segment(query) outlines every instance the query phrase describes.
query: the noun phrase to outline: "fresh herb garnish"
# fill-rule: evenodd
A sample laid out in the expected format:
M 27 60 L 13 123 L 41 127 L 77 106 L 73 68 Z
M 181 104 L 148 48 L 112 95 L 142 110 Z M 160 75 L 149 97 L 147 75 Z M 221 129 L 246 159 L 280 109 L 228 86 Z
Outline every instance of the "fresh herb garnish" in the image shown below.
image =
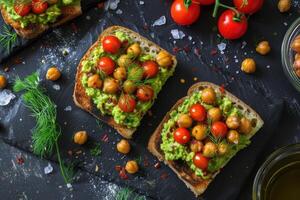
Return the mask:
M 34 73 L 28 76 L 22 81 L 18 76 L 16 79 L 13 89 L 16 92 L 24 91 L 22 98 L 25 104 L 30 110 L 33 116 L 36 120 L 36 126 L 33 131 L 32 135 L 33 145 L 33 152 L 41 157 L 50 156 L 55 149 L 61 172 L 65 182 L 70 183 L 74 174 L 73 167 L 70 165 L 65 164 L 62 160 L 58 143 L 59 138 L 61 135 L 61 131 L 59 126 L 56 121 L 57 112 L 56 109 L 56 105 L 52 101 L 45 93 L 45 89 L 39 86 L 39 78 L 38 73 Z
M 141 67 L 136 64 L 132 64 L 132 65 L 128 67 L 128 75 L 127 80 L 130 80 L 136 83 L 140 82 L 142 80 L 144 71 L 142 67 Z
M 101 148 L 100 144 L 96 144 L 90 151 L 90 154 L 95 157 L 100 155 L 102 151 Z
M 134 193 L 130 188 L 123 188 L 119 190 L 116 195 L 115 199 L 118 200 L 146 200 L 146 197 L 144 196 L 139 195 Z
M 2 32 L 0 34 L 0 45 L 6 49 L 6 51 L 10 51 L 13 45 L 17 40 L 17 36 L 16 32 L 12 30 L 12 29 L 5 25 L 4 24 Z

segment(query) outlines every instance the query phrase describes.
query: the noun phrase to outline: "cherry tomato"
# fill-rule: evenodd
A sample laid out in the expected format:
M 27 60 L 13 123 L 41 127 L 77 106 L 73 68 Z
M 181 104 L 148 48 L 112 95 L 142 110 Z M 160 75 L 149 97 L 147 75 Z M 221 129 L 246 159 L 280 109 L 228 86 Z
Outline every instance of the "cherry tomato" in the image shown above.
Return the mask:
M 107 75 L 111 75 L 114 72 L 115 68 L 115 62 L 109 57 L 102 57 L 98 62 L 98 68 L 102 71 Z
M 236 8 L 241 12 L 247 14 L 252 14 L 256 12 L 262 8 L 264 1 L 265 0 L 233 0 L 233 2 Z
M 192 0 L 193 3 L 197 3 L 201 5 L 211 5 L 215 3 L 215 0 Z
M 200 122 L 205 120 L 206 116 L 206 111 L 204 107 L 200 104 L 195 104 L 192 106 L 191 107 L 189 111 L 190 115 L 191 116 L 193 120 Z
M 159 68 L 158 64 L 154 61 L 147 61 L 143 63 L 142 66 L 144 70 L 144 78 L 152 78 L 156 76 L 159 70 Z
M 207 167 L 208 167 L 209 159 L 201 154 L 202 153 L 197 153 L 194 155 L 193 162 L 197 168 L 199 168 L 205 171 L 206 171 Z
M 126 94 L 122 95 L 121 94 L 118 104 L 119 108 L 124 112 L 129 113 L 133 112 L 136 106 L 136 102 L 134 98 L 130 95 Z
M 30 12 L 32 8 L 32 6 L 29 2 L 29 4 L 24 4 L 16 2 L 14 5 L 14 10 L 18 15 L 22 17 L 27 16 Z
M 217 138 L 222 137 L 220 138 L 224 138 L 226 135 L 228 131 L 227 125 L 223 122 L 219 121 L 215 122 L 214 122 L 211 127 L 211 131 L 213 135 Z
M 147 101 L 151 100 L 153 98 L 154 94 L 154 92 L 151 86 L 147 85 L 143 85 L 145 86 L 140 86 L 137 91 L 137 94 L 136 95 L 139 100 L 144 102 Z
M 180 144 L 185 144 L 189 142 L 191 137 L 190 135 L 190 131 L 189 133 L 188 129 L 184 128 L 181 127 L 181 128 L 176 129 L 174 133 L 173 134 L 174 140 Z
M 118 52 L 122 44 L 120 40 L 115 36 L 108 36 L 104 37 L 104 38 L 102 42 L 102 45 L 105 52 L 113 54 L 119 53 Z
M 241 16 L 239 21 L 235 20 L 236 16 L 236 13 L 232 10 L 227 10 L 223 12 L 218 21 L 218 27 L 220 34 L 226 39 L 231 39 L 229 40 L 236 39 L 237 39 L 241 37 L 246 33 L 248 26 L 247 18 L 243 15 Z
M 43 0 L 32 0 L 32 11 L 36 14 L 41 14 L 45 12 L 48 8 L 48 2 Z
M 199 4 L 191 3 L 191 5 L 187 8 L 184 4 L 184 0 L 176 0 L 172 3 L 171 10 L 171 15 L 173 19 L 177 24 L 182 25 L 188 25 L 192 24 L 199 18 L 200 14 L 200 6 Z

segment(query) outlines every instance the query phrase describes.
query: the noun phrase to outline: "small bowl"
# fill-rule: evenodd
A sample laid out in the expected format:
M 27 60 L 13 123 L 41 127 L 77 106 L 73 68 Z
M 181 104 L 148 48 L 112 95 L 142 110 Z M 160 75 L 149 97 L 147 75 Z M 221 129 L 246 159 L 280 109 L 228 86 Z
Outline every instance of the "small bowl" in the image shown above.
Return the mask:
M 276 184 L 276 179 L 278 182 L 279 178 L 282 174 L 291 172 L 291 169 L 296 169 L 296 170 L 300 169 L 300 144 L 293 144 L 281 148 L 273 152 L 267 159 L 260 168 L 257 173 L 254 182 L 252 190 L 252 200 L 270 200 L 270 196 Z
M 300 34 L 300 18 L 296 19 L 287 31 L 284 37 L 281 50 L 282 63 L 284 71 L 289 80 L 296 89 L 300 92 L 300 79 L 296 74 L 293 68 L 294 59 L 295 53 L 291 48 L 291 45 L 296 36 Z

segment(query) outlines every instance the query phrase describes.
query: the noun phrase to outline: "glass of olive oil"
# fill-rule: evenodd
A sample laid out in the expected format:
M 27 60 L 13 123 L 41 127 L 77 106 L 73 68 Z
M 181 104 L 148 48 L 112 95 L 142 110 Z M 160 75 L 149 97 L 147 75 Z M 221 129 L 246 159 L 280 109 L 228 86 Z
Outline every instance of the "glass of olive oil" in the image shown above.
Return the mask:
M 300 144 L 292 144 L 279 149 L 272 153 L 260 168 L 257 173 L 255 178 L 253 187 L 252 196 L 253 200 L 300 200 Z

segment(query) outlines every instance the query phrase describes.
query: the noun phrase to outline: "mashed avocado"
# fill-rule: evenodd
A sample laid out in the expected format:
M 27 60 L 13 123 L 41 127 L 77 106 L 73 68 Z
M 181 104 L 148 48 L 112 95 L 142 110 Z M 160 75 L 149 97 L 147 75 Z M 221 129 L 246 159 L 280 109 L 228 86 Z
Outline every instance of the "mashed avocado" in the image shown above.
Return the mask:
M 20 22 L 22 28 L 24 28 L 31 24 L 41 24 L 45 25 L 50 23 L 54 23 L 61 14 L 61 7 L 66 5 L 75 4 L 80 4 L 80 0 L 64 0 L 56 4 L 49 6 L 45 13 L 40 14 L 30 13 L 29 15 L 22 17 L 17 14 L 14 10 L 12 1 L 8 1 L 3 3 L 3 6 L 13 20 Z

